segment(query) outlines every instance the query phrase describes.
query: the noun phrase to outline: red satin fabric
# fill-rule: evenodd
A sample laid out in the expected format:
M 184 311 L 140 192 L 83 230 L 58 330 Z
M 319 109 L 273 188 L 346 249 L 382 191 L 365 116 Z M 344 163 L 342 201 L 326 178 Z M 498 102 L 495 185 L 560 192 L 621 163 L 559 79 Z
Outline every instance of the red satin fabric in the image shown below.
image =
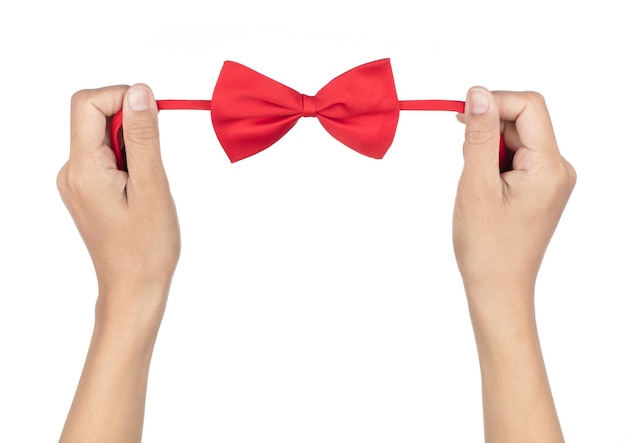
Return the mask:
M 237 63 L 226 62 L 218 79 L 213 96 L 211 115 L 216 134 L 230 159 L 234 162 L 255 154 L 273 144 L 292 128 L 302 116 L 316 116 L 324 128 L 340 142 L 364 155 L 376 158 L 382 158 L 392 142 L 399 117 L 399 105 L 389 61 L 384 60 L 366 64 L 348 71 L 331 81 L 311 98 Z
M 464 113 L 464 102 L 443 100 L 398 100 L 389 58 L 360 65 L 333 79 L 314 96 L 307 96 L 240 64 L 229 61 L 225 62 L 215 87 L 212 100 L 156 100 L 159 110 L 169 109 L 211 110 L 211 117 L 216 135 L 231 162 L 235 162 L 260 152 L 273 144 L 285 135 L 301 117 L 317 117 L 324 128 L 335 138 L 347 146 L 364 155 L 378 159 L 383 158 L 394 138 L 400 110 L 440 110 Z M 119 169 L 126 169 L 121 131 L 122 115 L 121 111 L 113 117 L 111 125 L 111 140 Z M 500 170 L 509 169 L 509 157 L 501 139 L 500 148 Z

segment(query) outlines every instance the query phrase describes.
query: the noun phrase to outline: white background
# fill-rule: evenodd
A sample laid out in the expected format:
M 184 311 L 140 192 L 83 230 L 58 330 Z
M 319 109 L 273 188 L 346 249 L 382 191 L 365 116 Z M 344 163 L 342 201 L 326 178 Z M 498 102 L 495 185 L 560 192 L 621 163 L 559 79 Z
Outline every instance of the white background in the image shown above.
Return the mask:
M 158 98 L 210 99 L 223 60 L 236 60 L 310 96 L 335 76 L 359 64 L 390 56 L 400 99 L 464 99 L 466 90 L 477 83 L 492 89 L 539 90 L 547 100 L 562 153 L 577 169 L 579 181 L 545 258 L 537 286 L 536 305 L 542 345 L 561 422 L 568 442 L 626 442 L 626 365 L 624 357 L 626 322 L 624 179 L 625 27 L 620 2 L 478 1 L 249 1 L 193 2 L 169 2 L 23 2 L 0 6 L 0 150 L 2 154 L 0 240 L 0 442 L 56 441 L 59 435 L 81 371 L 91 333 L 96 284 L 89 256 L 54 186 L 57 172 L 68 156 L 69 97 L 75 90 L 121 83 L 148 82 Z M 231 165 L 218 143 L 206 111 L 163 111 L 160 116 L 163 155 L 181 220 L 183 249 L 152 363 L 144 429 L 144 442 L 481 442 L 482 418 L 478 363 L 463 290 L 451 247 L 451 214 L 462 158 L 463 127 L 451 113 L 402 113 L 393 147 L 382 162 L 363 157 L 334 141 L 314 119 L 303 120 L 276 145 L 256 156 Z

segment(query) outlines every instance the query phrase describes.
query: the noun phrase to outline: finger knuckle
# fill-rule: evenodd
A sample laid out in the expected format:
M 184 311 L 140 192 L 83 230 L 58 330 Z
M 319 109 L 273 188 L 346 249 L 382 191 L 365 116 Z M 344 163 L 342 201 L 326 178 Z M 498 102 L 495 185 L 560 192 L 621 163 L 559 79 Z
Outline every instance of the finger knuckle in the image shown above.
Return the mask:
M 542 94 L 536 91 L 526 91 L 525 94 L 525 98 L 526 102 L 527 102 L 533 106 L 538 108 L 541 107 L 546 107 L 546 103 L 545 98 Z
M 86 104 L 89 101 L 91 96 L 92 90 L 88 89 L 83 89 L 73 93 L 71 97 L 71 105 L 72 109 L 80 108 Z
M 90 175 L 84 172 L 84 168 L 78 167 L 70 163 L 68 163 L 63 174 L 62 183 L 63 191 L 65 195 L 70 196 L 75 199 L 80 199 L 85 197 L 89 192 Z
M 550 168 L 551 173 L 550 176 L 550 187 L 553 191 L 555 193 L 559 195 L 570 195 L 573 190 L 577 180 L 577 175 L 575 170 L 567 160 L 561 158 L 561 161 L 555 162 L 555 166 Z
M 65 163 L 59 171 L 56 178 L 56 184 L 58 192 L 62 195 L 62 196 L 67 194 L 68 187 L 67 180 L 67 167 L 68 163 Z
M 127 143 L 128 142 L 140 144 L 146 144 L 152 142 L 157 139 L 159 135 L 158 128 L 156 125 L 148 124 L 141 124 L 137 125 L 130 125 L 124 128 L 124 137 Z
M 577 182 L 577 173 L 575 169 L 568 161 L 564 159 L 564 163 L 568 182 L 570 188 L 573 189 L 575 186 Z
M 497 139 L 499 140 L 499 134 L 496 134 L 491 128 L 487 128 L 481 125 L 475 124 L 471 124 L 466 127 L 466 142 L 473 145 L 482 145 L 487 144 L 493 142 Z

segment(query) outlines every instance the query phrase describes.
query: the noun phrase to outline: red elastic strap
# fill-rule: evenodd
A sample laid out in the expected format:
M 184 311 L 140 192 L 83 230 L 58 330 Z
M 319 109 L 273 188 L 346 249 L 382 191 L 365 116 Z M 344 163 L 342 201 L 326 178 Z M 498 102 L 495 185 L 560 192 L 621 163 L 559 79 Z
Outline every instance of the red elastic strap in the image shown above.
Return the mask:
M 449 111 L 453 112 L 464 113 L 465 102 L 461 101 L 445 100 L 400 100 L 399 103 L 400 110 L 437 111 Z M 126 170 L 126 166 L 125 153 L 123 147 L 122 120 L 122 113 L 121 111 L 113 116 L 111 123 L 111 138 L 116 141 L 112 141 L 112 147 L 116 156 L 118 169 L 122 170 Z M 211 100 L 157 100 L 157 109 L 162 110 L 211 110 Z M 500 141 L 499 158 L 500 170 L 503 172 L 511 169 L 511 158 L 501 135 Z

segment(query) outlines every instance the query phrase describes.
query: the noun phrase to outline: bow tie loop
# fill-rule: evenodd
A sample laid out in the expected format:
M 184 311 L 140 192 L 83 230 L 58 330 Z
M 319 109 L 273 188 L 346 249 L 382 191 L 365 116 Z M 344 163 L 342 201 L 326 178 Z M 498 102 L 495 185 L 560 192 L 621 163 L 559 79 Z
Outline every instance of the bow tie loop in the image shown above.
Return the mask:
M 316 100 L 317 102 L 316 96 L 309 96 L 305 94 L 302 94 L 302 117 L 316 117 L 317 113 Z

